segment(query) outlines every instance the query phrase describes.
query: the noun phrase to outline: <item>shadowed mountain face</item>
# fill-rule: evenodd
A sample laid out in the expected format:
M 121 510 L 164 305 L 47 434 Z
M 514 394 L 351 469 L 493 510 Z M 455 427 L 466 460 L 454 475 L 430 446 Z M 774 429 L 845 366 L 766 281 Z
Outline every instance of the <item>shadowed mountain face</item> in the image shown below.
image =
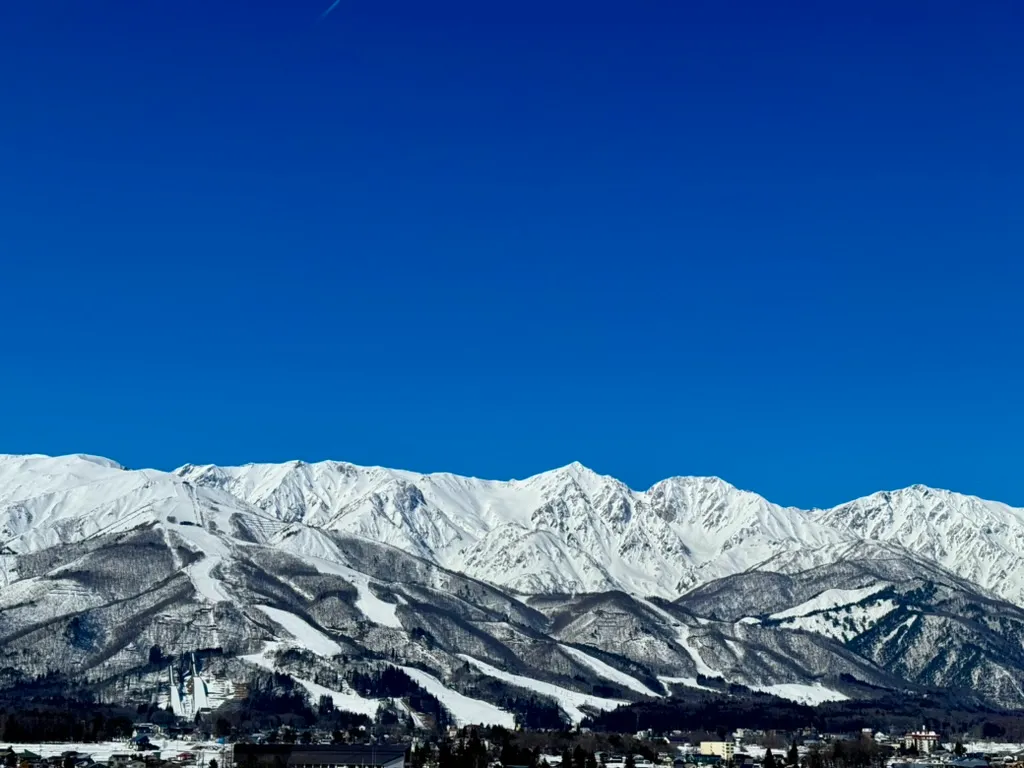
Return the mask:
M 406 667 L 462 722 L 506 722 L 515 701 L 530 696 L 555 703 L 569 720 L 628 701 L 732 684 L 808 702 L 876 695 L 877 689 L 951 689 L 1002 706 L 1024 706 L 1024 620 L 1015 550 L 1024 527 L 1020 510 L 919 486 L 822 511 L 784 509 L 714 478 L 674 478 L 641 493 L 575 465 L 521 481 L 496 482 L 331 463 L 182 468 L 174 473 L 128 470 L 96 457 L 0 457 L 0 686 L 55 673 L 111 699 L 169 702 L 168 680 L 190 652 L 198 652 L 214 705 L 268 668 L 289 671 L 314 700 L 325 691 L 342 707 L 373 710 L 345 681 L 351 669 Z

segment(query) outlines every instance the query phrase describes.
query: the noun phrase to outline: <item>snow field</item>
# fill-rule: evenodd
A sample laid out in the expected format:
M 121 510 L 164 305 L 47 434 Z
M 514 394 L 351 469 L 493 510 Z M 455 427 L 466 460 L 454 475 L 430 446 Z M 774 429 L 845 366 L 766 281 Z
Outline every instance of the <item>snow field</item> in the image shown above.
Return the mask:
M 843 589 L 829 589 L 801 604 L 772 615 L 768 618 L 775 620 L 779 620 L 798 617 L 839 607 L 858 603 L 870 596 L 887 588 L 887 584 L 876 584 L 869 587 L 851 590 Z
M 70 742 L 20 743 L 3 744 L 11 747 L 18 752 L 28 751 L 43 757 L 59 756 L 66 751 L 74 751 L 89 755 L 97 762 L 107 762 L 113 754 L 133 754 L 133 746 L 124 741 L 109 741 L 92 743 Z M 167 760 L 184 752 L 191 752 L 197 755 L 197 765 L 206 765 L 211 758 L 216 758 L 223 765 L 222 754 L 228 747 L 216 743 L 161 739 L 151 739 L 151 743 L 158 748 L 154 751 L 146 754 L 155 754 Z

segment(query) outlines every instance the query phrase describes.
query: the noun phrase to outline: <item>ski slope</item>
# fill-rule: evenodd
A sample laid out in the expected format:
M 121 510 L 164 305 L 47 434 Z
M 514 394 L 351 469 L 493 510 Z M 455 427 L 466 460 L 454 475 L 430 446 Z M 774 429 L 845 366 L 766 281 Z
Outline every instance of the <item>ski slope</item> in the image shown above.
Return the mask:
M 309 562 L 322 573 L 332 573 L 343 577 L 355 586 L 358 594 L 356 601 L 356 607 L 371 621 L 382 626 L 398 629 L 403 629 L 397 614 L 397 604 L 388 603 L 374 595 L 369 586 L 370 581 L 369 577 L 347 566 L 317 558 L 309 558 Z
M 339 576 L 353 585 L 357 591 L 356 608 L 369 620 L 378 625 L 395 629 L 403 629 L 397 614 L 398 605 L 382 600 L 375 595 L 370 588 L 371 579 L 366 575 L 344 564 L 344 557 L 335 542 L 323 534 L 309 528 L 299 530 L 298 535 L 286 538 L 281 543 L 282 548 L 292 552 L 321 573 Z
M 439 679 L 428 673 L 413 667 L 393 665 L 400 669 L 425 690 L 439 700 L 444 707 L 448 710 L 459 725 L 496 725 L 511 729 L 516 728 L 514 715 L 487 702 L 466 696 L 445 686 Z
M 566 653 L 605 679 L 616 683 L 626 688 L 646 696 L 661 697 L 662 694 L 655 692 L 635 678 L 611 666 L 606 663 L 575 648 L 562 644 L 559 647 Z
M 714 689 L 700 684 L 695 677 L 681 677 L 659 676 L 659 681 L 667 685 L 671 685 L 675 684 L 699 690 L 721 693 Z
M 621 700 L 606 699 L 576 691 L 546 682 L 506 672 L 466 654 L 457 655 L 485 674 L 518 687 L 530 690 L 555 700 L 574 724 L 581 722 L 587 716 L 580 707 L 588 707 L 599 710 L 610 710 L 629 703 Z
M 700 654 L 698 649 L 691 644 L 691 628 L 674 616 L 649 600 L 642 598 L 635 598 L 639 602 L 661 617 L 676 633 L 676 642 L 685 650 L 692 660 L 698 674 L 711 678 L 723 678 L 723 674 L 708 665 Z
M 801 684 L 789 683 L 764 686 L 748 686 L 753 690 L 769 694 L 799 703 L 813 706 L 822 703 L 848 700 L 848 696 L 828 688 L 819 683 L 809 684 Z
M 367 715 L 371 719 L 375 717 L 384 700 L 365 698 L 353 692 L 343 692 L 329 689 L 311 681 L 300 678 L 293 678 L 297 684 L 306 690 L 310 697 L 311 702 L 315 706 L 322 696 L 327 696 L 332 700 L 336 709 L 344 711 Z
M 374 718 L 383 700 L 365 698 L 353 692 L 345 692 L 329 689 L 314 682 L 292 675 L 292 679 L 308 693 L 312 704 L 315 706 L 321 696 L 329 696 L 339 710 L 361 714 Z M 278 643 L 269 643 L 260 653 L 239 657 L 244 661 L 248 662 L 269 671 L 279 671 L 272 660 L 274 654 L 282 645 Z
M 255 605 L 254 607 L 262 612 L 273 621 L 285 629 L 300 645 L 316 654 L 329 658 L 341 654 L 342 650 L 340 646 L 323 633 L 295 614 L 265 605 Z

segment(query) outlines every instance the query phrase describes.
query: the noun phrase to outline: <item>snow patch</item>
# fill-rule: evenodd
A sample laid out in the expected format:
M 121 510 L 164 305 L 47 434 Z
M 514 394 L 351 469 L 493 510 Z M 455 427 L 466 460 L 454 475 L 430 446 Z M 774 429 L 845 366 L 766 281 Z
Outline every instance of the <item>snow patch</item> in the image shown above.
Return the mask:
M 877 584 L 869 587 L 858 589 L 828 589 L 811 599 L 789 609 L 770 615 L 770 619 L 777 620 L 805 616 L 812 613 L 824 611 L 842 606 L 855 604 L 887 588 L 887 584 Z
M 863 605 L 849 605 L 831 610 L 785 620 L 778 625 L 787 629 L 794 629 L 812 632 L 847 642 L 872 628 L 879 621 L 898 607 L 892 600 L 879 600 Z
M 915 614 L 902 622 L 898 625 L 895 628 L 885 635 L 881 642 L 882 646 L 886 644 L 894 638 L 899 632 L 905 628 L 909 629 L 914 624 L 919 615 Z

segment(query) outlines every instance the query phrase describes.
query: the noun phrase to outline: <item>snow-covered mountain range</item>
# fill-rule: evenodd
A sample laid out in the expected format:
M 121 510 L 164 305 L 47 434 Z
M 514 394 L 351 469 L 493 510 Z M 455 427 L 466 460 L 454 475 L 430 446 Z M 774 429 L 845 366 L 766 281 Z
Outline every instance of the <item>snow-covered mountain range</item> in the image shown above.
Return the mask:
M 668 478 L 642 493 L 576 463 L 523 480 L 496 482 L 443 474 L 423 474 L 331 462 L 313 464 L 297 463 L 237 467 L 185 466 L 175 474 L 199 487 L 223 491 L 279 521 L 347 533 L 391 545 L 451 569 L 522 594 L 618 590 L 673 599 L 704 582 L 757 567 L 799 569 L 833 561 L 838 551 L 863 540 L 895 543 L 1019 605 L 1024 605 L 1024 509 L 922 486 L 875 494 L 831 509 L 810 511 L 781 507 L 714 477 Z
M 373 710 L 344 685 L 346 667 L 389 663 L 403 667 L 464 721 L 508 722 L 516 691 L 556 702 L 569 720 L 622 702 L 732 683 L 805 701 L 867 696 L 880 689 L 949 689 L 996 704 L 1024 707 L 1024 510 L 921 486 L 873 495 L 826 511 L 783 508 L 715 478 L 670 478 L 641 493 L 575 464 L 523 480 L 491 481 L 329 462 L 225 467 L 188 465 L 174 472 L 130 470 L 98 457 L 1 456 L 0 461 L 0 685 L 17 684 L 45 672 L 59 672 L 108 696 L 168 699 L 167 670 L 152 668 L 151 647 L 180 656 L 217 649 L 204 675 L 218 677 L 209 689 L 227 691 L 265 668 L 288 669 L 310 693 L 333 695 L 340 707 Z

